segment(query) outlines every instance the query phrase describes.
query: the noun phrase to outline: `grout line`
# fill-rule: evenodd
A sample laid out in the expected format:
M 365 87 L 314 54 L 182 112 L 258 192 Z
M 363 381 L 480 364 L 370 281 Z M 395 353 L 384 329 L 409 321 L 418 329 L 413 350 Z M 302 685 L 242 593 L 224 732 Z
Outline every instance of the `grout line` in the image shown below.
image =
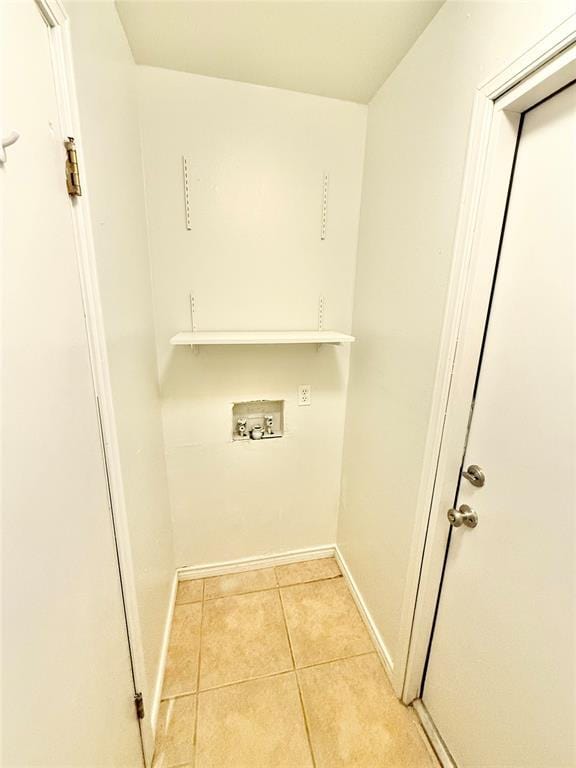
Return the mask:
M 339 578 L 343 578 L 342 573 L 338 575 L 324 578 L 301 581 L 283 585 L 278 583 L 274 586 L 261 589 L 257 589 L 231 593 L 218 595 L 211 597 L 204 597 L 202 601 L 207 602 L 225 598 L 241 596 L 241 595 L 254 594 L 272 591 L 276 589 L 286 589 L 304 584 L 310 584 L 334 580 Z M 217 579 L 221 577 L 213 577 Z
M 184 583 L 177 579 L 177 586 L 174 604 L 175 609 L 177 606 L 184 605 L 194 604 L 202 601 L 202 597 L 199 599 L 184 599 L 179 600 L 180 585 Z M 202 583 L 202 593 L 204 588 Z M 172 768 L 172 766 L 169 767 Z
M 375 654 L 378 656 L 377 652 L 374 648 L 374 650 L 335 658 L 298 667 L 296 667 L 296 671 L 300 671 L 309 669 L 315 667 L 322 666 L 333 663 Z
M 201 598 L 200 600 L 186 600 L 175 603 L 175 607 L 179 607 L 183 605 L 191 605 L 203 602 Z M 169 768 L 173 768 L 172 766 Z M 178 768 L 177 766 L 174 768 Z
M 196 702 L 194 724 L 194 731 L 192 757 L 192 764 L 196 765 L 197 761 L 196 758 L 198 734 L 199 702 L 200 678 L 202 643 L 202 634 L 205 610 L 204 598 L 205 590 L 205 580 L 203 581 L 202 590 L 201 615 L 199 633 L 198 658 L 198 664 L 196 682 Z
M 208 576 L 198 577 L 204 579 L 204 581 L 216 581 L 214 580 L 230 577 L 236 577 L 241 576 L 252 573 L 256 573 L 266 571 L 274 571 L 276 566 L 272 565 L 268 565 L 268 566 L 252 568 L 237 572 L 224 573 Z M 197 579 L 191 579 L 194 581 Z
M 182 605 L 187 605 L 191 604 L 202 603 L 204 599 L 205 585 L 205 578 L 197 580 L 202 582 L 201 587 L 201 596 L 199 599 L 187 600 L 182 600 L 178 603 L 178 591 L 177 589 L 176 597 L 175 606 Z M 178 585 L 185 583 L 179 581 Z
M 296 668 L 295 660 L 290 633 L 286 616 L 285 606 L 284 605 L 280 588 L 278 588 L 278 592 L 284 624 L 285 629 L 289 647 L 292 664 L 292 669 L 295 670 Z
M 272 591 L 278 589 L 278 585 L 261 589 L 256 589 L 247 591 L 230 593 L 228 594 L 216 595 L 212 597 L 205 597 L 203 602 L 211 602 L 220 599 L 235 597 L 251 594 L 255 594 Z
M 251 589 L 241 592 L 233 592 L 223 595 L 215 595 L 212 597 L 204 597 L 203 599 L 205 603 L 212 600 L 220 600 L 225 597 L 238 597 L 241 595 L 254 595 L 263 592 L 270 592 L 274 589 L 288 589 L 291 587 L 297 587 L 301 584 L 315 584 L 321 581 L 334 581 L 334 579 L 340 579 L 344 578 L 340 572 L 337 576 L 327 576 L 321 579 L 309 579 L 302 581 L 296 581 L 291 584 L 280 584 L 276 575 L 276 584 L 272 587 L 266 587 L 263 589 Z M 222 578 L 219 576 L 212 577 L 216 579 Z M 244 571 L 244 573 L 252 573 L 252 571 Z M 200 602 L 199 599 L 193 602 Z M 273 567 L 275 571 L 277 566 Z M 205 578 L 203 582 L 207 582 Z
M 285 669 L 265 674 L 233 681 L 204 689 L 198 692 L 201 693 L 206 693 L 215 691 L 233 686 L 255 681 L 269 679 L 275 677 L 294 673 L 295 669 Z
M 306 734 L 312 760 L 313 768 L 317 767 L 316 766 L 316 761 L 312 744 L 311 733 L 303 695 L 298 674 L 295 672 L 296 681 L 299 697 L 301 708 L 303 716 Z
M 161 699 L 161 702 L 168 702 L 174 699 L 189 697 L 196 695 L 197 691 L 185 691 L 168 696 Z
M 243 678 L 226 683 L 199 690 L 196 692 L 184 692 L 162 699 L 162 701 L 169 701 L 173 699 L 188 697 L 198 694 L 217 690 L 253 681 L 275 677 L 294 672 L 307 670 L 316 667 L 322 666 L 333 663 L 375 654 L 378 656 L 377 650 L 374 650 L 348 656 L 339 657 L 332 659 L 289 669 L 281 670 L 261 675 Z
M 321 582 L 334 580 L 339 578 L 343 578 L 342 573 L 337 575 L 324 577 L 316 579 L 310 579 L 294 582 L 287 584 L 279 584 L 279 588 L 288 588 L 297 586 L 305 584 L 309 584 Z
M 316 766 L 316 762 L 312 745 L 310 730 L 309 724 L 304 704 L 302 692 L 296 668 L 295 660 L 285 608 L 282 597 L 282 593 L 280 589 L 278 589 L 282 613 L 290 651 L 298 693 L 306 734 L 308 744 L 312 761 L 313 768 Z

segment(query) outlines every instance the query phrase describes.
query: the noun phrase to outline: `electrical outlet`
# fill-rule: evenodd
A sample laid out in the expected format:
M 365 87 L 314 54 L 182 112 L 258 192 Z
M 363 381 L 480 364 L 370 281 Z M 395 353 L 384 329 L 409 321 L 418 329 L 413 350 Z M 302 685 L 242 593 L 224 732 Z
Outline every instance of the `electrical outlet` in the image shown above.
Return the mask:
M 311 387 L 308 383 L 304 385 L 299 385 L 298 390 L 298 406 L 309 406 L 311 403 Z

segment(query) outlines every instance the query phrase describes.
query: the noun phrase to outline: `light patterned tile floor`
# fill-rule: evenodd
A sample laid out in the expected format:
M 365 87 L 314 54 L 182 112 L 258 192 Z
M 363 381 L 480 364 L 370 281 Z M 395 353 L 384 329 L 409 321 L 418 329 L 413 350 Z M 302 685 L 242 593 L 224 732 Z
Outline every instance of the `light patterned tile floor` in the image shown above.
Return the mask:
M 403 706 L 396 698 L 363 622 L 333 557 L 179 584 L 162 699 L 159 714 L 153 768 L 423 768 L 437 768 L 438 764 L 412 710 Z

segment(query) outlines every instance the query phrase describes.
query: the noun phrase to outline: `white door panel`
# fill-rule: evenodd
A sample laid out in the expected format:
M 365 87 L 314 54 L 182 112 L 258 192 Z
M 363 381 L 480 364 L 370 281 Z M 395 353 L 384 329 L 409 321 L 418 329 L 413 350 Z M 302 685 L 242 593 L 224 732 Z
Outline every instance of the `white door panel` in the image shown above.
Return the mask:
M 571 86 L 524 115 L 498 270 L 464 466 L 479 463 L 486 475 L 485 487 L 476 488 L 462 478 L 458 504 L 469 504 L 478 513 L 478 528 L 453 528 L 422 701 L 459 766 L 557 768 L 576 765 L 575 738 L 575 531 L 576 505 L 575 482 L 576 382 L 575 378 L 576 144 L 576 86 Z
M 142 762 L 138 723 L 135 714 L 129 652 L 94 395 L 70 205 L 65 186 L 63 138 L 60 131 L 47 26 L 33 0 L 2 3 L 2 131 L 17 130 L 21 139 L 7 150 L 7 161 L 0 169 L 3 199 L 2 284 L 2 766 L 140 766 Z

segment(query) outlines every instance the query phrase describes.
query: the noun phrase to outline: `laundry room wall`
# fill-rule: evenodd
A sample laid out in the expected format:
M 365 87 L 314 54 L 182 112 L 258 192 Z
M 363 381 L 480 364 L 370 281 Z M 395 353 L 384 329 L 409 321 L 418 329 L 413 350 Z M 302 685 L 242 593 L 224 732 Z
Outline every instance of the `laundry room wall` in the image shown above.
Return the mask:
M 353 347 L 348 394 L 341 506 L 337 541 L 386 645 L 391 666 L 399 665 L 398 682 L 400 687 L 406 650 L 411 613 L 414 585 L 407 581 L 416 518 L 428 511 L 417 506 L 448 282 L 450 275 L 471 115 L 476 88 L 533 45 L 575 11 L 572 0 L 538 2 L 447 2 L 384 84 L 369 105 L 353 328 L 361 342 Z
M 190 295 L 194 296 L 196 330 L 317 330 L 320 296 L 325 297 L 324 328 L 350 331 L 365 132 L 366 107 L 347 102 L 150 67 L 139 67 L 139 93 L 160 382 L 177 562 L 179 566 L 204 564 L 324 545 L 335 541 L 349 354 L 348 347 L 282 346 L 204 347 L 198 352 L 169 345 L 172 335 L 191 328 Z M 235 401 L 282 400 L 285 405 L 285 436 L 272 441 L 232 441 L 232 408 Z M 326 240 L 320 238 L 323 173 L 329 174 Z M 187 226 L 184 194 L 183 157 L 189 162 L 189 230 Z M 299 384 L 311 385 L 311 405 L 300 407 L 295 403 Z

